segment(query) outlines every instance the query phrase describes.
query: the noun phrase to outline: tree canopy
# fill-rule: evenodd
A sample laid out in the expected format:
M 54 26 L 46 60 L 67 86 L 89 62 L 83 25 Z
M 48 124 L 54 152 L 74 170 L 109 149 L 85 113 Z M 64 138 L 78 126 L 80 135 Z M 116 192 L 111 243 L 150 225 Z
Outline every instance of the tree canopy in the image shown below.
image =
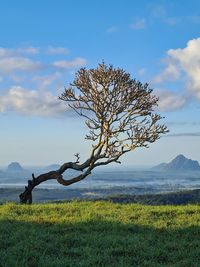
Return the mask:
M 148 147 L 148 143 L 153 143 L 168 131 L 166 126 L 159 123 L 161 116 L 155 112 L 156 107 L 159 99 L 154 95 L 152 90 L 147 83 L 143 84 L 136 80 L 131 78 L 130 75 L 120 68 L 115 68 L 111 65 L 107 65 L 103 62 L 95 69 L 90 69 L 82 68 L 76 73 L 75 78 L 68 88 L 65 88 L 59 99 L 63 101 L 80 116 L 85 118 L 85 123 L 89 131 L 85 138 L 92 142 L 90 155 L 86 161 L 82 163 L 79 162 L 80 158 L 76 153 L 76 161 L 65 163 L 57 170 L 42 174 L 36 178 L 33 175 L 33 179 L 28 181 L 28 185 L 20 196 L 21 202 L 32 202 L 32 197 L 31 193 L 33 188 L 40 183 L 50 179 L 55 179 L 61 184 L 66 186 L 80 181 L 89 175 L 93 169 L 101 165 L 106 165 L 112 162 L 120 163 L 119 159 L 126 153 L 131 151 L 139 147 Z M 62 175 L 67 169 L 73 169 L 81 172 L 81 174 L 66 181 Z

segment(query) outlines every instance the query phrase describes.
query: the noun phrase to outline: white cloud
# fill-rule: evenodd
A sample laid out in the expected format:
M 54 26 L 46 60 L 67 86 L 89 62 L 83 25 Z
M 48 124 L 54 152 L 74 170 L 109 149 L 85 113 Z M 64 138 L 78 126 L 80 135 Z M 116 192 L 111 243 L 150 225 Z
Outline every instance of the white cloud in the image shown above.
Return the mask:
M 143 18 L 138 18 L 140 19 L 136 19 L 135 22 L 130 25 L 131 28 L 133 29 L 140 30 L 145 28 L 146 26 L 146 20 Z
M 42 68 L 42 64 L 39 62 L 34 61 L 28 58 L 22 57 L 8 57 L 6 58 L 1 58 L 0 61 L 0 73 L 7 74 L 9 74 L 13 72 L 14 71 L 19 71 L 17 70 L 24 71 L 32 71 L 37 70 Z
M 200 99 L 200 38 L 190 40 L 185 48 L 171 49 L 167 51 L 167 55 L 168 57 L 166 63 L 166 68 L 154 79 L 158 82 L 163 82 L 166 80 L 171 80 L 180 78 L 184 79 L 185 82 L 186 80 L 186 87 L 189 92 L 193 94 L 199 99 Z
M 187 100 L 185 96 L 183 96 L 170 92 L 166 90 L 158 90 L 158 89 L 153 92 L 159 97 L 158 106 L 159 111 L 164 112 L 170 111 L 174 111 L 179 109 L 183 107 L 186 104 Z
M 170 62 L 169 62 L 164 70 L 158 75 L 154 77 L 153 82 L 156 83 L 161 83 L 167 80 L 170 81 L 168 80 L 174 81 L 172 80 L 176 80 L 178 79 L 180 75 L 179 70 L 177 66 Z
M 33 55 L 39 53 L 39 49 L 35 47 L 29 46 L 30 47 L 14 48 L 8 48 L 0 47 L 0 57 L 10 57 L 22 55 L 26 54 Z
M 71 61 L 59 60 L 61 61 L 56 61 L 53 63 L 52 64 L 53 67 L 61 69 L 68 69 L 80 67 L 84 66 L 87 62 L 86 59 L 78 57 Z
M 61 47 L 57 47 L 49 46 L 47 49 L 47 54 L 52 55 L 65 55 L 69 54 L 69 50 L 67 48 Z
M 68 109 L 66 105 L 63 101 L 58 100 L 58 96 L 55 96 L 50 89 L 54 88 L 54 92 L 60 93 L 59 89 L 64 87 L 64 81 L 66 78 L 66 72 L 62 70 L 67 70 L 68 75 L 77 68 L 84 66 L 86 63 L 86 59 L 78 57 L 68 61 L 66 60 L 49 61 L 49 54 L 54 55 L 65 55 L 69 52 L 67 48 L 61 47 L 56 47 L 50 46 L 45 48 L 37 48 L 30 46 L 29 47 L 13 48 L 6 48 L 0 47 L 0 81 L 1 85 L 0 96 L 0 113 L 3 112 L 7 113 L 12 112 L 18 114 L 30 116 L 57 116 L 63 114 Z M 38 59 L 41 55 L 39 54 L 36 60 L 33 56 L 39 52 L 44 54 L 42 58 Z M 38 89 L 33 90 L 27 89 L 29 87 Z M 6 85 L 7 90 L 4 89 Z
M 30 55 L 35 55 L 33 54 L 39 53 L 39 49 L 34 47 L 30 47 L 14 48 L 13 49 L 0 47 L 0 75 L 4 76 L 9 75 L 10 79 L 14 80 L 19 80 L 15 78 L 24 73 L 29 72 L 33 72 L 43 70 L 52 70 L 52 66 L 56 70 L 62 70 L 67 69 L 72 70 L 84 66 L 86 63 L 86 58 L 78 57 L 72 60 L 59 60 L 52 62 L 44 64 L 30 57 Z M 46 49 L 45 53 L 49 55 L 65 55 L 70 52 L 67 48 L 61 47 L 56 47 L 50 46 Z M 29 56 L 22 56 L 26 54 Z M 14 75 L 12 79 L 11 74 Z
M 66 106 L 63 102 L 59 101 L 57 96 L 52 95 L 52 93 L 46 91 L 42 93 L 38 91 L 34 90 L 27 90 L 19 86 L 12 86 L 7 92 L 7 93 L 2 96 L 0 96 L 0 112 L 4 113 L 5 112 L 13 112 L 24 115 L 35 116 L 40 116 L 44 117 L 53 116 L 57 116 L 63 114 L 66 110 Z

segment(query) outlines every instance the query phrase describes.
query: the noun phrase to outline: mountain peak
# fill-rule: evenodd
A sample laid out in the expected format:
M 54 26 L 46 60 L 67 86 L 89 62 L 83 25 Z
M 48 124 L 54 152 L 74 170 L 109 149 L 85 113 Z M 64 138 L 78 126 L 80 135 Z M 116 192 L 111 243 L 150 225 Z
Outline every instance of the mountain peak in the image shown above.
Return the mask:
M 16 171 L 18 172 L 19 171 L 23 171 L 24 170 L 21 165 L 17 162 L 13 162 L 9 164 L 7 168 L 8 171 L 13 171 L 11 172 Z
M 184 156 L 184 155 L 181 154 L 177 156 L 171 161 L 172 162 L 160 164 L 154 167 L 153 169 L 157 170 L 166 171 L 200 171 L 200 166 L 198 162 L 199 161 L 189 159 Z
M 177 155 L 175 159 L 188 159 L 182 154 L 178 154 L 180 155 Z

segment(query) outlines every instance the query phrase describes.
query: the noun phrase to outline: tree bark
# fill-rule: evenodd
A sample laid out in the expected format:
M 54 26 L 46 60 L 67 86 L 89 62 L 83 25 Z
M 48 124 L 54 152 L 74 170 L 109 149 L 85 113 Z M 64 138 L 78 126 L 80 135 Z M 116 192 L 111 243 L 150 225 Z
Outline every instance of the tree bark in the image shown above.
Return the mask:
M 68 186 L 72 184 L 80 181 L 87 177 L 91 172 L 93 168 L 93 164 L 91 164 L 91 159 L 90 159 L 81 164 L 74 163 L 72 162 L 64 163 L 58 170 L 52 171 L 42 174 L 37 177 L 35 177 L 33 173 L 32 176 L 32 180 L 28 180 L 28 184 L 25 188 L 24 192 L 19 195 L 20 201 L 20 203 L 26 203 L 31 204 L 32 202 L 32 190 L 37 186 L 43 182 L 54 179 L 59 183 L 65 186 Z M 83 172 L 83 173 L 75 177 L 68 180 L 65 180 L 62 175 L 67 169 L 72 169 Z M 82 171 L 86 169 L 84 172 Z

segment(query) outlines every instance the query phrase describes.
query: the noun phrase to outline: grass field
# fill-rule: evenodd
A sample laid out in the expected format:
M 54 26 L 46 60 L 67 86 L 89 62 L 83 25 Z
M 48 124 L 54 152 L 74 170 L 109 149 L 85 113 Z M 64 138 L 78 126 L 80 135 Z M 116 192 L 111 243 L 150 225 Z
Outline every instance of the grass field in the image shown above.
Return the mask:
M 200 206 L 195 205 L 181 206 L 146 206 L 134 204 L 115 204 L 103 201 L 99 202 L 74 201 L 69 203 L 57 204 L 52 204 L 20 205 L 9 203 L 0 206 L 0 267 L 34 267 L 38 266 L 43 267 L 55 267 L 98 266 L 129 267 L 138 266 L 143 267 L 147 266 L 158 267 L 168 266 L 173 267 L 200 267 Z

